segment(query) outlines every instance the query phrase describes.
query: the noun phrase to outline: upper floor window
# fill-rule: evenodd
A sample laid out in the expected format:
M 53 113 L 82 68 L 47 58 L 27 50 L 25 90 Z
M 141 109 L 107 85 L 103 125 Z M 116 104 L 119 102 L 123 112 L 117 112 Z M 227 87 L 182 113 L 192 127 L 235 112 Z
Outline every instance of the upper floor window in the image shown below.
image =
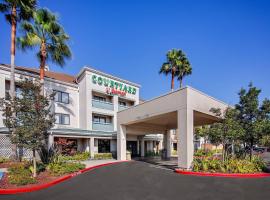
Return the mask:
M 55 123 L 57 124 L 68 125 L 70 124 L 70 115 L 67 114 L 57 113 L 55 115 L 55 121 L 56 119 Z
M 68 104 L 69 102 L 69 94 L 65 92 L 57 91 L 55 91 L 56 95 L 55 93 L 55 101 L 58 102 L 64 103 Z
M 22 91 L 20 87 L 16 87 L 15 90 L 17 99 L 18 98 L 22 98 Z
M 93 116 L 93 122 L 104 124 L 105 123 L 111 123 L 111 120 L 108 118 L 101 116 Z
M 119 105 L 124 106 L 128 105 L 125 103 L 127 102 L 122 101 L 119 101 Z
M 93 99 L 99 101 L 101 101 L 106 102 L 106 98 L 104 97 L 94 95 Z

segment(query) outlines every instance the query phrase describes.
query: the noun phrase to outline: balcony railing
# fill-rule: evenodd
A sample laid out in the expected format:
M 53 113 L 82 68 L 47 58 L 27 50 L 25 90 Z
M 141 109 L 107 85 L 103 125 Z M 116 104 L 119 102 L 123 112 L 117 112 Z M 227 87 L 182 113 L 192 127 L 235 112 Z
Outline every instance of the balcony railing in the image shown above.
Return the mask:
M 92 128 L 93 130 L 106 131 L 114 131 L 114 127 L 112 123 L 106 123 L 92 122 Z
M 113 103 L 101 101 L 93 99 L 92 100 L 92 106 L 96 108 L 99 108 L 109 110 L 114 110 L 114 108 Z
M 129 108 L 129 106 L 118 105 L 118 110 L 121 111 L 125 109 Z

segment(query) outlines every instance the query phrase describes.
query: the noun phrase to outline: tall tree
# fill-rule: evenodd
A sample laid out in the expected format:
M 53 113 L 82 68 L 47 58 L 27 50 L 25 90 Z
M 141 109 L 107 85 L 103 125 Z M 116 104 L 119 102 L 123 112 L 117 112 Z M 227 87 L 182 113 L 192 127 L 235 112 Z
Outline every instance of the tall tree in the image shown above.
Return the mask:
M 244 131 L 241 125 L 237 119 L 238 115 L 238 111 L 236 109 L 232 108 L 228 108 L 224 111 L 222 112 L 220 108 L 212 108 L 210 111 L 217 116 L 220 120 L 219 122 L 212 124 L 208 130 L 209 131 L 208 136 L 211 143 L 218 144 L 222 144 L 223 146 L 223 150 L 222 155 L 223 161 L 225 161 L 228 150 L 230 146 L 232 148 L 235 142 L 240 140 L 243 137 Z
M 50 109 L 48 108 L 50 100 L 50 97 L 46 96 L 40 94 L 41 88 L 39 84 L 36 84 L 31 81 L 26 80 L 18 83 L 21 91 L 21 96 L 6 100 L 1 98 L 0 105 L 1 109 L 3 112 L 5 126 L 11 129 L 15 129 L 14 133 L 11 137 L 11 142 L 19 146 L 20 147 L 32 150 L 33 154 L 33 166 L 34 170 L 33 175 L 35 178 L 36 174 L 36 151 L 40 149 L 46 141 L 48 136 L 48 132 L 53 126 L 55 120 L 53 115 L 50 113 Z M 16 117 L 14 119 L 14 112 Z
M 188 59 L 184 53 L 183 51 L 179 50 L 179 62 L 177 63 L 176 76 L 177 76 L 179 81 L 180 81 L 180 88 L 182 88 L 183 82 L 184 77 L 185 77 L 192 74 L 192 68 L 190 63 Z
M 0 12 L 4 13 L 7 21 L 11 26 L 11 49 L 10 53 L 11 57 L 11 62 L 10 67 L 11 65 L 10 82 L 10 95 L 12 99 L 15 97 L 15 51 L 16 36 L 17 24 L 22 20 L 29 20 L 31 19 L 36 6 L 36 0 L 2 0 L 0 3 Z M 17 157 L 17 148 L 13 144 L 12 149 L 12 153 L 11 157 L 16 159 Z
M 238 118 L 244 130 L 244 136 L 243 138 L 244 142 L 248 144 L 250 156 L 250 159 L 252 159 L 252 150 L 254 145 L 259 143 L 259 140 L 270 130 L 268 130 L 270 122 L 270 100 L 265 99 L 260 106 L 259 99 L 259 95 L 261 92 L 261 90 L 254 87 L 251 82 L 249 86 L 248 90 L 242 88 L 239 93 L 239 99 L 240 97 L 239 103 L 234 107 L 238 110 L 239 116 L 238 114 Z
M 159 74 L 165 74 L 166 76 L 170 74 L 171 76 L 171 89 L 173 92 L 174 88 L 174 79 L 176 75 L 177 66 L 178 66 L 180 61 L 179 58 L 180 54 L 180 50 L 174 49 L 171 50 L 167 52 L 166 57 L 167 61 L 163 63 L 161 68 L 160 69 Z
M 65 32 L 63 28 L 58 21 L 56 15 L 52 13 L 47 9 L 39 9 L 34 13 L 33 18 L 33 24 L 26 21 L 22 22 L 21 27 L 23 36 L 18 38 L 18 43 L 20 48 L 24 50 L 31 48 L 38 48 L 37 56 L 40 62 L 40 81 L 42 88 L 42 92 L 44 95 L 44 84 L 45 66 L 47 61 L 49 60 L 63 67 L 66 59 L 71 58 L 71 52 L 67 42 L 69 40 L 69 36 Z
M 3 0 L 0 4 L 0 12 L 4 13 L 7 21 L 11 26 L 11 78 L 11 82 L 10 93 L 12 98 L 16 97 L 15 96 L 15 73 L 14 75 L 15 67 L 15 57 L 16 31 L 18 22 L 22 20 L 29 20 L 31 19 L 36 6 L 36 0 Z

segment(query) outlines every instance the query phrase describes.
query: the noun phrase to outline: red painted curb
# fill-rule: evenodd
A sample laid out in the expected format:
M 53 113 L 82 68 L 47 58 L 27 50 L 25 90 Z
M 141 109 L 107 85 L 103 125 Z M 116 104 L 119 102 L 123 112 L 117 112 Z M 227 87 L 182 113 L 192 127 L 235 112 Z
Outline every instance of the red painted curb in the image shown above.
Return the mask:
M 44 189 L 62 182 L 78 175 L 91 170 L 105 166 L 119 163 L 124 162 L 130 162 L 128 161 L 116 161 L 118 162 L 113 162 L 102 164 L 101 164 L 86 168 L 72 174 L 67 175 L 59 178 L 51 182 L 40 185 L 35 186 L 31 187 L 20 188 L 12 189 L 0 189 L 0 194 L 13 194 L 22 193 L 31 192 L 39 190 Z
M 249 173 L 245 174 L 235 173 L 217 173 L 203 172 L 199 172 L 187 171 L 179 169 L 175 169 L 175 172 L 179 174 L 189 175 L 200 176 L 222 177 L 235 178 L 257 178 L 270 177 L 270 173 Z

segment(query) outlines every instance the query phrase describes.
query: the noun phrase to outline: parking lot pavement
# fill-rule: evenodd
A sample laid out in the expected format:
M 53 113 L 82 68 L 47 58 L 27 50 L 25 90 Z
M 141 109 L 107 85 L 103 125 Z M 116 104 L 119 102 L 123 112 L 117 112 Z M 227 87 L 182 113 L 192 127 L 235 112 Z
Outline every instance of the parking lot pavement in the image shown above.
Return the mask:
M 86 168 L 102 164 L 117 162 L 117 160 L 115 159 L 108 159 L 106 160 L 90 160 L 82 161 L 82 164 L 83 162 L 86 166 Z
M 41 200 L 96 200 L 123 200 L 163 200 L 167 199 L 192 200 L 204 199 L 211 200 L 223 200 L 235 199 L 240 200 L 269 199 L 270 195 L 270 178 L 262 178 L 254 179 L 211 177 L 200 177 L 176 174 L 172 170 L 168 170 L 143 162 L 135 161 L 133 162 L 119 163 L 92 170 L 75 177 L 52 187 L 42 190 L 30 193 L 14 195 L 8 195 L 0 196 L 0 200 L 30 200 L 34 199 Z

